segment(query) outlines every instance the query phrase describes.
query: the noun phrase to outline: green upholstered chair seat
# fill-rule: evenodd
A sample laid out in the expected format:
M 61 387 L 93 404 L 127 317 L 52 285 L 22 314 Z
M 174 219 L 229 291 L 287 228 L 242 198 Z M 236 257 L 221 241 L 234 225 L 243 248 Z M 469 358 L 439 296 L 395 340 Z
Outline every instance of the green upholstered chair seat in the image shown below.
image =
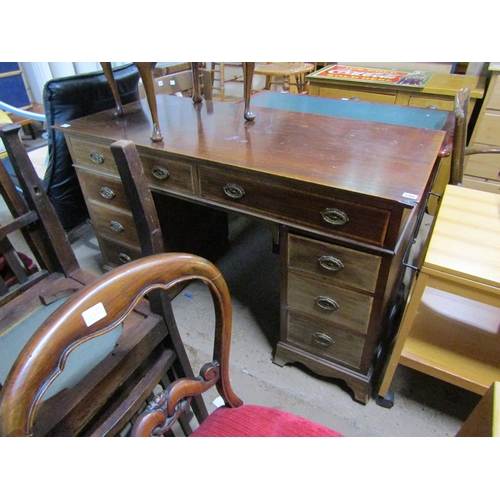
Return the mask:
M 81 344 L 69 355 L 63 372 L 55 379 L 46 392 L 42 400 L 48 399 L 64 389 L 68 389 L 74 386 L 112 351 L 122 331 L 122 324 L 112 331 Z M 47 317 L 59 307 L 67 298 L 62 298 L 46 306 L 42 305 L 30 315 L 3 333 L 0 337 L 0 383 L 3 385 L 7 376 L 15 361 L 24 346 Z

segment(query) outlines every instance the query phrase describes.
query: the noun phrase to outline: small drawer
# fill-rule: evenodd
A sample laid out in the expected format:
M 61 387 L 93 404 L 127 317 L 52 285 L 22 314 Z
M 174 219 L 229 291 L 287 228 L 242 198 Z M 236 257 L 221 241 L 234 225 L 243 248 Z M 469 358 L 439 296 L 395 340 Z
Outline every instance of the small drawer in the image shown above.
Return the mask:
M 87 201 L 110 204 L 108 205 L 125 210 L 130 210 L 129 203 L 124 191 L 123 185 L 120 180 L 114 178 L 94 175 L 85 170 L 77 168 L 77 173 L 82 190 Z
M 366 334 L 368 327 L 373 301 L 373 297 L 319 281 L 310 279 L 288 272 L 287 303 L 290 308 L 315 316 L 323 320 L 330 321 L 361 333 Z
M 141 251 L 139 247 L 126 245 L 121 242 L 100 238 L 99 243 L 104 265 L 113 268 L 137 259 L 141 257 Z
M 439 99 L 430 97 L 420 96 L 410 96 L 409 99 L 408 105 L 416 107 L 434 109 L 448 111 L 452 111 L 454 107 L 454 99 L 452 98 L 448 99 L 440 98 Z
M 96 233 L 105 238 L 118 241 L 130 245 L 139 246 L 139 241 L 137 231 L 131 213 L 119 210 L 115 210 L 102 206 L 91 203 L 89 203 L 88 207 Z
M 150 187 L 160 190 L 185 192 L 191 194 L 195 194 L 195 184 L 192 163 L 180 160 L 174 157 L 166 157 L 168 156 L 157 157 L 153 155 L 146 154 L 142 151 L 139 151 L 144 171 L 149 183 Z
M 497 154 L 480 154 L 478 155 L 471 155 L 466 157 L 465 174 L 492 180 L 495 181 L 500 181 L 500 156 Z M 474 147 L 483 147 L 487 148 L 492 146 L 475 144 Z
M 330 235 L 337 235 L 381 246 L 385 242 L 391 211 L 343 200 L 338 198 L 323 196 L 282 185 L 278 178 L 234 170 L 200 166 L 199 171 L 201 197 L 236 208 L 271 217 L 283 222 L 297 224 L 320 231 Z
M 499 114 L 492 112 L 485 112 L 480 118 L 476 132 L 475 130 L 474 142 L 477 143 L 495 146 L 500 146 L 500 112 Z
M 81 166 L 89 168 L 96 172 L 101 172 L 110 174 L 119 177 L 118 171 L 111 151 L 109 142 L 99 142 L 96 140 L 91 142 L 75 138 L 70 136 L 66 136 L 69 148 L 72 152 L 73 162 L 76 166 Z
M 288 267 L 313 274 L 318 278 L 334 282 L 338 284 L 345 284 L 374 293 L 376 285 L 381 262 L 381 257 L 354 250 L 333 244 L 310 239 L 305 237 L 289 234 L 288 257 Z
M 396 94 L 387 93 L 366 92 L 347 89 L 339 88 L 333 88 L 324 86 L 319 89 L 319 96 L 324 97 L 329 97 L 344 100 L 356 100 L 368 102 L 383 103 L 394 104 L 396 101 Z
M 305 317 L 294 311 L 288 311 L 288 325 L 287 343 L 294 344 L 298 347 L 322 358 L 344 363 L 356 369 L 360 367 L 365 340 L 364 337 L 355 335 L 343 330 L 336 325 L 314 318 Z

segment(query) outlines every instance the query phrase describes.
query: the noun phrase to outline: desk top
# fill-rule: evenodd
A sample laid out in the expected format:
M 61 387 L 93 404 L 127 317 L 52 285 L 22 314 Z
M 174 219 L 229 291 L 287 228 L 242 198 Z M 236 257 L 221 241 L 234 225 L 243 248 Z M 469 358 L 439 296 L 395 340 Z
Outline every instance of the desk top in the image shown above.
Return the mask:
M 448 185 L 443 196 L 429 245 L 424 265 L 429 268 L 496 287 L 500 288 L 500 195 L 462 187 Z
M 195 104 L 188 98 L 158 95 L 157 99 L 160 123 L 164 137 L 163 143 L 152 143 L 149 139 L 152 127 L 147 102 L 143 100 L 124 106 L 125 116 L 115 119 L 113 109 L 75 120 L 56 129 L 70 135 L 100 138 L 113 141 L 123 139 L 132 140 L 141 150 L 162 151 L 212 164 L 240 168 L 266 175 L 276 176 L 313 185 L 310 189 L 321 190 L 325 188 L 341 190 L 343 197 L 373 204 L 376 197 L 378 206 L 392 207 L 394 203 L 412 205 L 420 200 L 428 184 L 445 135 L 443 131 L 397 126 L 366 121 L 309 114 L 252 105 L 257 118 L 252 122 L 245 122 L 243 115 L 245 104 L 209 101 Z

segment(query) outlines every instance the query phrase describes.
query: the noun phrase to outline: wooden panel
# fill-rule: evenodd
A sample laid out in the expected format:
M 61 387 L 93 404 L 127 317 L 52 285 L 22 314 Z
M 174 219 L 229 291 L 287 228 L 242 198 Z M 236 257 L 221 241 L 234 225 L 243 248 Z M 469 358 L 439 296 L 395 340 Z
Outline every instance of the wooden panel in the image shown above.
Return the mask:
M 291 271 L 288 280 L 287 303 L 292 308 L 307 314 L 315 316 L 325 321 L 331 321 L 335 323 L 365 334 L 367 332 L 373 299 L 372 297 L 336 286 L 313 280 L 297 275 Z M 337 310 L 330 310 L 324 309 L 317 304 L 318 297 L 327 297 L 339 305 Z
M 396 93 L 388 93 L 366 92 L 343 88 L 333 88 L 325 86 L 319 88 L 317 96 L 349 100 L 354 99 L 362 101 L 383 103 L 390 104 L 394 104 L 396 101 Z
M 369 291 L 374 293 L 381 261 L 381 257 L 365 253 L 336 245 L 315 240 L 291 234 L 289 238 L 289 245 L 288 266 L 292 269 L 296 269 L 313 274 L 317 278 L 341 284 L 346 284 Z M 340 271 L 329 270 L 320 264 L 319 259 L 326 256 L 339 260 L 343 266 Z
M 482 117 L 479 129 L 477 131 L 474 138 L 474 144 L 478 143 L 491 145 L 494 146 L 500 146 L 500 114 L 486 111 Z
M 468 175 L 475 176 L 496 181 L 500 181 L 500 154 L 483 154 L 481 155 L 470 155 L 467 160 L 466 171 Z M 487 148 L 488 146 L 475 143 L 475 147 L 483 147 Z
M 436 98 L 429 96 L 421 95 L 423 96 L 418 96 L 410 95 L 408 105 L 413 106 L 424 108 L 428 108 L 431 107 L 440 110 L 452 111 L 454 106 L 454 102 L 453 98 L 448 99 L 442 98 Z
M 341 328 L 328 322 L 323 321 L 317 318 L 307 317 L 292 311 L 288 317 L 288 342 L 296 345 L 305 350 L 322 358 L 339 361 L 359 369 L 361 360 L 365 339 L 361 336 L 357 336 L 345 331 Z
M 500 80 L 497 76 L 492 83 L 488 93 L 489 95 L 488 99 L 487 104 L 488 109 L 500 110 Z

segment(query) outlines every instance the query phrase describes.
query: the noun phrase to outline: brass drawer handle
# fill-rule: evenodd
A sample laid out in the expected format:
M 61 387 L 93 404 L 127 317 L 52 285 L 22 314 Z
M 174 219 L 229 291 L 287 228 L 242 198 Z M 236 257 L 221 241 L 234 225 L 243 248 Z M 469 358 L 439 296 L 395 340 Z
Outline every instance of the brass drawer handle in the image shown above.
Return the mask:
M 225 194 L 229 197 L 234 199 L 238 199 L 242 198 L 245 194 L 245 192 L 243 188 L 235 184 L 226 184 L 223 188 Z
M 324 221 L 330 224 L 335 225 L 343 225 L 350 221 L 349 220 L 346 214 L 340 210 L 332 208 L 327 208 L 321 212 Z
M 100 190 L 100 193 L 102 197 L 108 200 L 113 200 L 111 199 L 115 198 L 115 194 L 113 190 L 107 187 L 103 186 Z
M 90 156 L 91 161 L 97 164 L 101 164 L 104 163 L 105 159 L 103 155 L 100 153 L 96 151 L 91 151 L 89 156 Z
M 164 180 L 168 178 L 169 178 L 170 174 L 168 170 L 166 168 L 159 166 L 154 166 L 152 169 L 152 173 L 154 177 L 160 180 Z
M 335 342 L 331 337 L 324 333 L 319 332 L 315 332 L 313 335 L 314 341 L 324 347 L 327 347 L 332 345 L 336 343 Z
M 127 254 L 123 253 L 119 253 L 118 258 L 122 263 L 127 263 L 132 262 L 132 260 Z
M 329 297 L 325 296 L 318 296 L 315 300 L 316 304 L 321 308 L 330 311 L 335 311 L 339 308 L 339 304 L 333 299 Z
M 338 259 L 332 256 L 324 255 L 326 256 L 323 256 L 319 257 L 318 261 L 321 266 L 328 271 L 337 272 L 343 269 L 344 267 L 343 263 Z
M 116 232 L 120 233 L 124 231 L 124 228 L 119 222 L 112 220 L 109 225 L 111 229 L 112 230 Z

